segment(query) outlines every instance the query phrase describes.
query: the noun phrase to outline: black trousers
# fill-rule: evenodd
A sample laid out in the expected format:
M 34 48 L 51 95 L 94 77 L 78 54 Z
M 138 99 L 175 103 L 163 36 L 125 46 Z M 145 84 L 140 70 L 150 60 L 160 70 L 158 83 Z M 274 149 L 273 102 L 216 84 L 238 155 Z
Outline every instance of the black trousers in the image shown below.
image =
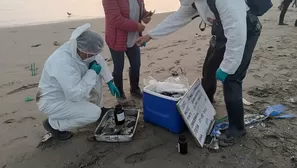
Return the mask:
M 257 17 L 253 15 L 248 12 L 247 23 L 247 39 L 242 61 L 239 67 L 235 73 L 228 76 L 223 84 L 224 96 L 226 107 L 228 113 L 229 123 L 229 129 L 242 130 L 244 129 L 244 112 L 242 98 L 242 83 L 245 76 L 251 60 L 254 49 L 256 45 L 261 32 L 262 27 Z M 214 95 L 216 91 L 217 83 L 216 76 L 215 78 L 216 71 L 219 67 L 223 59 L 226 47 L 225 46 L 227 40 L 224 35 L 223 27 L 222 27 L 221 23 L 215 23 L 212 28 L 212 33 L 215 38 L 213 38 L 210 46 L 207 53 L 203 68 L 203 72 L 202 85 L 208 96 L 212 102 Z
M 127 56 L 130 64 L 129 72 L 130 88 L 131 92 L 132 91 L 139 89 L 139 79 L 141 63 L 140 50 L 140 48 L 136 45 L 135 45 L 131 48 L 127 48 L 127 50 L 125 51 L 116 51 L 110 48 L 109 47 L 110 50 L 114 65 L 113 75 L 115 84 L 119 90 L 120 94 L 122 95 L 124 94 L 123 83 L 123 74 L 125 59 L 125 52 Z
M 284 22 L 284 18 L 289 6 L 290 6 L 290 5 L 292 1 L 293 0 L 285 0 L 283 1 L 283 5 L 279 18 L 279 24 L 283 24 Z

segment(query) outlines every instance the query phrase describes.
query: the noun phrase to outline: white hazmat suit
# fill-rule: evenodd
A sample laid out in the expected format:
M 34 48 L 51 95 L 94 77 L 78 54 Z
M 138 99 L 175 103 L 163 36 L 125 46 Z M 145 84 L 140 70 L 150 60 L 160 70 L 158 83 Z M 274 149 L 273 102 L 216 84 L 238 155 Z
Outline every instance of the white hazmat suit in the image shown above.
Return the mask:
M 106 84 L 113 79 L 113 78 L 105 61 L 99 53 L 91 59 L 96 59 L 97 63 L 101 65 L 102 68 L 98 76 L 94 70 L 89 70 L 88 63 L 82 61 L 77 52 L 77 38 L 84 32 L 90 28 L 91 24 L 86 24 L 73 31 L 70 40 L 57 49 L 47 60 L 44 66 L 39 85 L 39 96 L 37 96 L 37 103 L 39 110 L 48 115 L 49 123 L 53 129 L 61 131 L 68 131 L 74 128 L 83 126 L 98 120 L 101 114 L 101 107 L 103 106 L 102 79 Z M 96 105 L 87 101 L 90 96 L 90 91 L 94 88 L 99 93 L 97 98 Z

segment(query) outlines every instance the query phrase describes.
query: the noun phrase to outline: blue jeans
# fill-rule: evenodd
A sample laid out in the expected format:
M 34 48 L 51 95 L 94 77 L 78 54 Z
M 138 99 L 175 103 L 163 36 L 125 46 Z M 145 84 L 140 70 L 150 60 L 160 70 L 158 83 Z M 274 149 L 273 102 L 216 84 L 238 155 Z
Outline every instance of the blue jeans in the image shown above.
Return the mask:
M 127 50 L 125 51 L 116 51 L 110 48 L 109 47 L 110 50 L 114 65 L 113 75 L 114 79 L 114 82 L 116 86 L 119 90 L 121 95 L 124 93 L 123 88 L 123 74 L 125 58 L 125 52 L 127 56 L 130 64 L 129 72 L 130 88 L 131 92 L 135 91 L 139 89 L 139 78 L 141 62 L 140 53 L 140 48 L 136 45 L 131 48 L 127 48 Z

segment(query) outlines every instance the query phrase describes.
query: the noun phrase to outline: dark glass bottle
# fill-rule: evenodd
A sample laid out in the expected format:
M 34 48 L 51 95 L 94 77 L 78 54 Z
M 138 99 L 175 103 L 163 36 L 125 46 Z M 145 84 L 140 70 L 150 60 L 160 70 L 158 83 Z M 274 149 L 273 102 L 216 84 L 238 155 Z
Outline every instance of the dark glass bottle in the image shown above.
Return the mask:
M 187 139 L 185 135 L 181 135 L 179 136 L 178 145 L 178 151 L 179 153 L 184 155 L 188 153 Z
M 121 125 L 125 123 L 125 116 L 124 111 L 121 105 L 116 105 L 115 108 L 114 112 L 115 124 L 117 125 Z

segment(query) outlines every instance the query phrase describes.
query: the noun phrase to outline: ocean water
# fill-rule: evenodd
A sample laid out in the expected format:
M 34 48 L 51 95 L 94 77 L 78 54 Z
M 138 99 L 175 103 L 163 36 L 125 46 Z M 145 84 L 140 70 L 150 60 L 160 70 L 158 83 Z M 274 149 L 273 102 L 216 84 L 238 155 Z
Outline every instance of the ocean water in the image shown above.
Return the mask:
M 80 0 L 0 0 L 0 27 L 7 27 L 27 25 L 48 23 L 53 22 L 58 22 L 62 21 L 75 20 L 97 18 L 104 17 L 104 13 L 102 5 L 102 0 L 88 0 L 84 1 Z M 156 13 L 161 13 L 173 11 L 178 9 L 179 4 L 179 0 L 145 0 L 145 5 L 148 10 L 156 10 Z M 70 17 L 68 16 L 67 12 L 71 13 Z

